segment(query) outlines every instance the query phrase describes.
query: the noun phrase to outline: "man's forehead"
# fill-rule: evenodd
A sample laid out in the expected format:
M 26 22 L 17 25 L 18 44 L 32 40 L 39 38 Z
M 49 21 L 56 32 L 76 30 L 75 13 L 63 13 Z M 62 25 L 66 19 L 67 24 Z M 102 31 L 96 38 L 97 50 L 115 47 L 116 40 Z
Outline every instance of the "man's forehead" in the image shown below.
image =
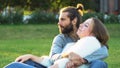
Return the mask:
M 66 12 L 61 12 L 59 16 L 60 17 L 68 17 L 68 14 L 70 13 Z

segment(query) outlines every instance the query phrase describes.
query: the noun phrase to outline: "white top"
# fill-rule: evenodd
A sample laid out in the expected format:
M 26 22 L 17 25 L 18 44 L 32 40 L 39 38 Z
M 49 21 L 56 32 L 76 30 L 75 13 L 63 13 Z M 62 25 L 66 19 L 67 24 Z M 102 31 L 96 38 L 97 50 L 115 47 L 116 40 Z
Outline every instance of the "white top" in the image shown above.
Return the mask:
M 93 36 L 90 36 L 82 38 L 79 40 L 74 44 L 73 43 L 67 44 L 63 51 L 63 53 L 68 52 L 73 52 L 84 58 L 85 57 L 91 54 L 101 47 L 101 46 L 100 42 L 96 39 L 97 38 Z

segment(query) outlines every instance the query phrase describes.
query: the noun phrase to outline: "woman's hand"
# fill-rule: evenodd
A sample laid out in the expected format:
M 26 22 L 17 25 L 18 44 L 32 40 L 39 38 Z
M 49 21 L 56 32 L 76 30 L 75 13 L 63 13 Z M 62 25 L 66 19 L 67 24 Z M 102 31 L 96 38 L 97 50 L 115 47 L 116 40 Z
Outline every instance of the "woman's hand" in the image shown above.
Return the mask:
M 85 61 L 83 58 L 76 54 L 72 52 L 70 54 L 69 52 L 69 57 L 68 57 L 70 60 L 71 61 L 67 63 L 66 66 L 68 68 L 73 68 L 74 65 L 74 67 L 82 65 Z
M 70 61 L 66 63 L 66 68 L 76 68 L 76 67 L 72 61 Z
M 59 68 L 58 65 L 59 64 L 54 64 L 49 67 L 50 68 Z
M 23 62 L 27 61 L 27 60 L 32 58 L 34 56 L 30 54 L 25 54 L 27 55 L 24 55 L 17 57 L 15 61 L 18 62 Z

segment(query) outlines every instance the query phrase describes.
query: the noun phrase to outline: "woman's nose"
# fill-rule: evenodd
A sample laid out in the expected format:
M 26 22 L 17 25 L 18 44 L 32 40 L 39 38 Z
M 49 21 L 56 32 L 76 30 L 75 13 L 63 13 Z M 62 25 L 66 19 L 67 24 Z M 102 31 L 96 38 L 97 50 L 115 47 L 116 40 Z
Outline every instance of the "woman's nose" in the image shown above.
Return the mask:
M 82 27 L 82 24 L 80 24 L 79 27 Z

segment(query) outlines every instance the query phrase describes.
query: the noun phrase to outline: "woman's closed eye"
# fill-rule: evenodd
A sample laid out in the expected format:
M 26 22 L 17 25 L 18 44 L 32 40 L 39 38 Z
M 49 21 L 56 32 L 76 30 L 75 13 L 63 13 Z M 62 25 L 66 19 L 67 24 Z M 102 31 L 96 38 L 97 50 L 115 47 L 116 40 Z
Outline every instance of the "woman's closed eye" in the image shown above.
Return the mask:
M 86 27 L 88 27 L 89 24 L 87 23 L 83 25 Z

